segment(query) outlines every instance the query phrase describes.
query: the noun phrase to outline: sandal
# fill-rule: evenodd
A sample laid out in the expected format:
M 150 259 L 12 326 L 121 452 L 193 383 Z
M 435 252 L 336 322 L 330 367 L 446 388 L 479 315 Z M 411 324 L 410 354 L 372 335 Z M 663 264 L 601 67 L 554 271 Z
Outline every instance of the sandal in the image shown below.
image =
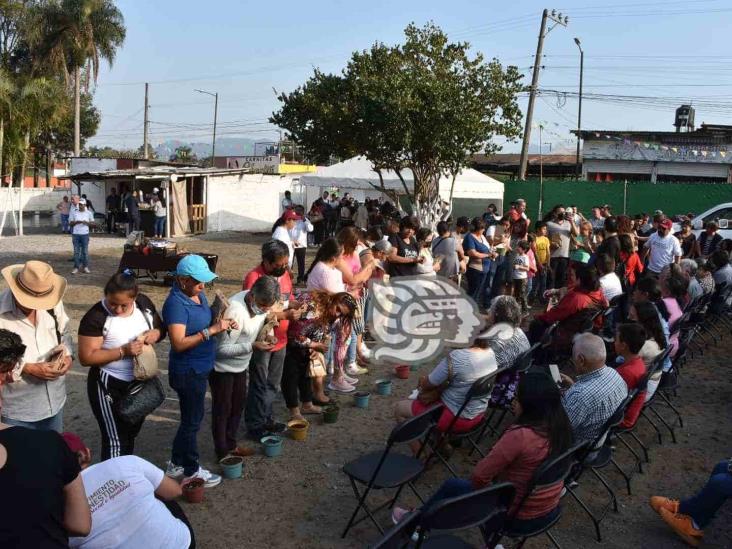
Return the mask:
M 312 402 L 314 405 L 321 406 L 325 406 L 330 404 L 334 402 L 335 400 L 336 399 L 330 398 L 329 400 L 325 401 L 320 400 L 315 398 L 313 398 Z
M 249 457 L 258 453 L 252 448 L 244 446 L 239 446 L 229 452 L 229 455 L 239 457 Z
M 309 407 L 301 407 L 301 413 L 305 415 L 318 415 L 322 413 L 322 409 L 318 406 L 316 405 L 312 405 Z

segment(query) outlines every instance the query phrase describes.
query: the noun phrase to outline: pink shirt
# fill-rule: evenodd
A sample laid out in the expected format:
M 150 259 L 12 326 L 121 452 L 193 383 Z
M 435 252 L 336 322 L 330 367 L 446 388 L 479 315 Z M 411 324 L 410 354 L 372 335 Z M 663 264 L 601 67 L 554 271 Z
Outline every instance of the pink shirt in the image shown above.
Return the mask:
M 355 252 L 350 255 L 343 254 L 341 257 L 348 267 L 352 275 L 357 275 L 361 270 L 361 264 L 359 255 L 357 251 L 353 251 Z M 361 290 L 360 285 L 356 286 L 347 288 L 353 294 L 361 295 Z
M 307 283 L 307 289 L 311 291 L 316 290 L 325 291 L 331 293 L 337 293 L 346 291 L 341 272 L 335 267 L 331 267 L 322 262 L 317 262 L 308 276 Z

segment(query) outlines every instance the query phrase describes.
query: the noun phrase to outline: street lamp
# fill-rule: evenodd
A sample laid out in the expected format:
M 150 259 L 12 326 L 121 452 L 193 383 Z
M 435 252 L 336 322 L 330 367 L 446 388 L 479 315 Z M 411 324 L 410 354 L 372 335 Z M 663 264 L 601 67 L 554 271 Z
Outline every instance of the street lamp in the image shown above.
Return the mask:
M 581 176 L 580 159 L 580 142 L 581 120 L 582 109 L 583 87 L 583 67 L 584 53 L 581 46 L 580 40 L 575 36 L 574 41 L 580 52 L 580 66 L 579 89 L 578 111 L 577 134 L 576 157 L 576 176 L 579 181 Z
M 195 89 L 196 92 L 209 95 L 215 98 L 214 120 L 213 129 L 212 153 L 211 156 L 211 166 L 214 167 L 216 134 L 217 120 L 218 93 L 216 91 L 215 93 L 199 89 Z

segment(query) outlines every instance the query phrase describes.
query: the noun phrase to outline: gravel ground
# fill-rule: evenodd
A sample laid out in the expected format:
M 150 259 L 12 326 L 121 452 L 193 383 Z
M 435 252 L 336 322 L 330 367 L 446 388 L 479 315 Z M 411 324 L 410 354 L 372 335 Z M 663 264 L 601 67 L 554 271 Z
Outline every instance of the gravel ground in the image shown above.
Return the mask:
M 195 529 L 200 548 L 255 547 L 259 548 L 364 547 L 379 539 L 376 530 L 368 522 L 355 527 L 344 541 L 339 535 L 355 502 L 341 465 L 361 454 L 382 446 L 392 425 L 393 403 L 409 394 L 416 383 L 414 374 L 410 380 L 395 380 L 391 397 L 373 396 L 368 410 L 355 409 L 349 397 L 342 397 L 341 417 L 335 425 L 322 425 L 322 419 L 314 419 L 306 442 L 285 441 L 283 455 L 272 460 L 259 455 L 246 459 L 244 477 L 207 491 L 204 503 L 196 505 L 182 503 Z M 659 447 L 646 423 L 640 426 L 640 437 L 652 443 L 651 462 L 633 481 L 633 495 L 627 495 L 621 478 L 609 470 L 606 475 L 619 497 L 620 513 L 610 513 L 603 523 L 604 548 L 684 548 L 646 503 L 650 495 L 687 496 L 700 487 L 714 464 L 729 455 L 730 419 L 732 412 L 732 377 L 728 375 L 730 343 L 726 342 L 717 349 L 710 349 L 703 358 L 695 358 L 685 370 L 677 402 L 684 415 L 685 427 L 679 431 L 677 445 L 664 436 L 664 445 Z M 189 250 L 219 254 L 217 287 L 229 295 L 239 289 L 243 275 L 257 264 L 262 235 L 227 233 L 180 240 L 180 244 Z M 98 300 L 107 277 L 116 270 L 122 248 L 122 239 L 96 235 L 91 241 L 92 275 L 70 276 L 65 302 L 75 332 L 82 315 Z M 70 272 L 71 245 L 67 235 L 0 239 L 0 266 L 33 258 L 48 260 L 60 274 Z M 168 390 L 170 398 L 146 421 L 137 442 L 136 453 L 163 468 L 168 458 L 179 414 L 173 391 Z M 68 399 L 65 413 L 66 429 L 81 434 L 95 455 L 99 456 L 99 434 L 86 397 L 86 369 L 75 363 L 68 377 Z M 553 531 L 562 547 L 581 548 L 597 546 L 592 525 L 574 501 L 565 500 L 563 517 Z M 727 507 L 707 531 L 705 547 L 732 547 L 732 515 Z M 203 465 L 216 470 L 210 430 L 210 402 L 198 440 Z M 595 509 L 604 503 L 604 493 L 595 480 L 585 477 L 578 492 Z M 447 477 L 445 469 L 436 465 L 417 483 L 421 493 L 428 494 Z M 161 307 L 169 289 L 157 283 L 143 283 L 143 290 Z M 387 367 L 377 365 L 361 380 L 361 386 L 372 386 L 376 379 L 393 376 Z M 476 461 L 459 450 L 452 461 L 460 474 L 468 474 Z M 528 541 L 528 547 L 550 547 L 545 536 Z M 617 457 L 623 467 L 632 467 L 627 453 L 619 450 Z M 157 351 L 165 369 L 168 344 L 164 342 Z M 275 409 L 282 420 L 287 412 L 279 398 Z M 415 504 L 414 498 L 406 493 L 402 503 Z M 387 515 L 378 515 L 384 527 L 389 523 Z

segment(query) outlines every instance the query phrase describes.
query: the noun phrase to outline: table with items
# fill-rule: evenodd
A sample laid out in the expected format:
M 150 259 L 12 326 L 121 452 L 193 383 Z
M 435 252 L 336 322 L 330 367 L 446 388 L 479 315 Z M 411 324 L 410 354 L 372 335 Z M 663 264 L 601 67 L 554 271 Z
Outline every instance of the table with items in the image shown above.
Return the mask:
M 149 240 L 140 244 L 127 244 L 119 263 L 118 272 L 128 269 L 133 270 L 139 279 L 162 280 L 168 284 L 172 283 L 172 277 L 168 275 L 175 270 L 180 260 L 191 252 L 179 251 L 174 243 L 164 240 Z M 205 259 L 211 271 L 215 273 L 218 259 L 218 255 L 205 253 L 197 253 Z

